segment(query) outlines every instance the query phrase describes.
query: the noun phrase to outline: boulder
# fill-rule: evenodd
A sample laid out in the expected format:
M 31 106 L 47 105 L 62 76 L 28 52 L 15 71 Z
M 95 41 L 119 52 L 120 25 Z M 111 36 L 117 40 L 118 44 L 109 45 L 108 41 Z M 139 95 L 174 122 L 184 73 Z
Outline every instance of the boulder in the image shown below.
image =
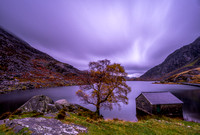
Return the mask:
M 38 95 L 33 97 L 29 100 L 23 105 L 19 108 L 17 109 L 19 110 L 23 113 L 24 112 L 31 112 L 35 111 L 33 112 L 46 113 L 53 113 L 58 111 L 58 110 L 54 104 L 54 101 L 50 98 L 44 95 Z
M 14 132 L 17 133 L 21 131 L 24 127 L 20 125 L 16 125 L 13 129 Z
M 0 125 L 4 124 L 4 120 L 0 120 Z
M 60 121 L 54 118 L 50 119 L 40 117 L 38 118 L 27 118 L 17 119 L 9 120 L 5 122 L 6 127 L 13 128 L 14 132 L 16 133 L 20 132 L 23 128 L 28 128 L 32 133 L 32 135 L 52 135 L 76 135 L 80 133 L 87 133 L 87 128 L 85 127 L 73 124 L 67 124 L 63 123 Z
M 59 110 L 65 107 L 66 108 L 70 106 L 70 103 L 65 99 L 59 99 L 61 100 L 57 100 L 55 103 L 56 108 Z

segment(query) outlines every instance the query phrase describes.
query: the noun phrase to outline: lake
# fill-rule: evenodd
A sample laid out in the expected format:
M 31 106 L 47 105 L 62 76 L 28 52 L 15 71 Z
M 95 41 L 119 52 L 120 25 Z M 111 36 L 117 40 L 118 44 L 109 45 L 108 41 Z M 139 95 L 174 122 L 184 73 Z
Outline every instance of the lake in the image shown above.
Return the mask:
M 142 92 L 166 91 L 170 91 L 172 93 L 177 97 L 184 102 L 183 107 L 183 115 L 185 120 L 199 122 L 200 124 L 200 87 L 191 86 L 183 85 L 158 84 L 152 84 L 152 82 L 146 81 L 130 81 L 126 83 L 131 87 L 132 91 L 128 96 L 129 100 L 129 104 L 127 105 L 122 104 L 120 111 L 116 105 L 112 111 L 106 110 L 101 109 L 101 114 L 106 118 L 111 118 L 109 119 L 116 118 L 131 121 L 137 121 L 136 114 L 136 109 L 135 98 Z M 76 86 L 69 86 L 65 87 L 50 88 L 44 89 L 37 89 L 22 91 L 16 91 L 6 94 L 0 95 L 0 109 L 1 107 L 0 113 L 2 113 L 8 111 L 12 111 L 18 108 L 19 107 L 33 96 L 36 95 L 41 95 L 41 94 L 49 96 L 51 98 L 55 101 L 59 99 L 63 99 L 63 98 L 72 103 L 76 103 L 94 111 L 95 111 L 95 107 L 91 105 L 83 104 L 76 95 L 75 93 L 78 89 L 80 87 Z

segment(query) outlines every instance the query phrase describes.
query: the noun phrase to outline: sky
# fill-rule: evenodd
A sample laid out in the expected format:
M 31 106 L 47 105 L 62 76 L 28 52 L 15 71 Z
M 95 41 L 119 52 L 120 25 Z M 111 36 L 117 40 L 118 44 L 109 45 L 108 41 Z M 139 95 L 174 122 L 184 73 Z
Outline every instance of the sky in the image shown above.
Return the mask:
M 149 69 L 163 62 L 168 55 L 177 49 L 192 42 L 198 37 L 200 36 L 200 0 L 0 0 L 0 26 L 24 40 L 34 47 L 50 55 L 58 60 L 72 65 L 80 70 L 84 70 L 88 69 L 88 62 L 107 59 L 120 64 L 125 67 L 127 73 L 131 76 L 140 76 Z

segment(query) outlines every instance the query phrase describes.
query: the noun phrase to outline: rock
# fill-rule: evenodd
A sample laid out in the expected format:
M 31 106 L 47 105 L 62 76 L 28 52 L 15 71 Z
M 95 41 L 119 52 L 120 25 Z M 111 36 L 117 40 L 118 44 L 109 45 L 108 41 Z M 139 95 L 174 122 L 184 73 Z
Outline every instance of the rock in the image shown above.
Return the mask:
M 48 104 L 47 106 L 47 110 L 48 114 L 50 112 L 57 112 L 58 110 L 54 104 Z
M 22 129 L 26 127 L 29 128 L 30 131 L 32 131 L 32 134 L 44 134 L 61 135 L 59 134 L 66 135 L 76 135 L 81 132 L 81 133 L 86 132 L 87 132 L 87 128 L 86 128 L 82 126 L 72 124 L 72 125 L 62 123 L 61 121 L 55 119 L 37 118 L 25 118 L 21 119 L 18 119 L 10 120 L 6 122 L 6 126 L 16 129 L 16 132 L 18 129 L 18 133 L 20 131 L 21 127 L 23 127 Z M 11 125 L 10 123 L 12 123 L 12 127 Z
M 87 133 L 87 129 L 84 127 L 79 125 L 73 124 L 71 125 L 78 131 L 83 133 L 83 132 Z
M 65 99 L 59 99 L 61 100 L 57 100 L 55 103 L 55 104 L 59 104 L 65 106 L 65 107 L 70 105 L 70 103 Z
M 13 122 L 8 120 L 8 121 L 5 122 L 6 126 L 12 128 L 14 128 L 16 126 Z
M 58 111 L 58 109 L 56 108 L 52 99 L 44 95 L 38 95 L 33 97 L 29 100 L 23 105 L 19 108 L 17 109 L 21 110 L 22 114 L 24 112 L 31 112 L 35 111 L 33 112 L 46 113 L 53 113 Z
M 20 125 L 16 125 L 13 129 L 14 132 L 17 133 L 21 131 L 24 127 Z
M 70 104 L 70 106 L 66 107 L 66 110 L 69 112 L 77 113 L 80 112 L 85 112 L 83 111 L 93 113 L 95 113 L 90 110 L 77 104 Z
M 65 115 L 68 117 L 70 117 L 70 114 L 66 112 L 65 111 Z
M 65 99 L 59 99 L 61 100 L 57 100 L 55 103 L 56 108 L 59 110 L 65 107 L 71 106 L 70 105 L 70 103 Z
M 4 124 L 4 120 L 0 120 L 0 125 Z
M 193 75 L 200 75 L 200 71 L 196 70 L 192 70 L 188 72 L 188 74 Z
M 56 108 L 59 110 L 63 109 L 63 106 L 60 104 L 55 104 Z
M 49 113 L 47 114 L 43 115 L 46 117 L 56 117 L 56 113 Z
M 26 128 L 21 125 L 12 121 L 13 120 L 9 121 L 11 120 L 7 120 L 3 123 L 6 124 L 7 127 L 12 128 L 14 129 L 12 130 L 16 133 L 20 132 L 23 128 Z
M 81 106 L 77 104 L 71 104 L 65 99 L 61 99 L 56 101 L 54 105 L 54 101 L 48 97 L 44 95 L 38 95 L 33 97 L 29 100 L 23 105 L 15 111 L 16 113 L 21 112 L 19 113 L 28 112 L 35 112 L 44 113 L 46 114 L 58 112 L 60 110 L 64 108 L 69 112 L 77 113 L 77 112 L 82 110 L 89 111 L 88 109 Z M 68 116 L 67 113 L 66 115 Z

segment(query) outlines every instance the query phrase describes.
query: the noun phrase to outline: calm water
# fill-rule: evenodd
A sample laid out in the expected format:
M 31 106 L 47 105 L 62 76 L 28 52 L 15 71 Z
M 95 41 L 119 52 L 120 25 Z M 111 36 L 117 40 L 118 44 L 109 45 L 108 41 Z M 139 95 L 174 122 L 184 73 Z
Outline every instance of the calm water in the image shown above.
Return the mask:
M 132 92 L 128 95 L 129 99 L 129 104 L 127 105 L 121 105 L 121 109 L 119 110 L 117 106 L 111 111 L 107 110 L 101 110 L 101 114 L 106 118 L 115 118 L 132 121 L 136 121 L 137 120 L 136 115 L 136 111 L 135 98 L 142 92 L 164 91 L 169 91 L 171 92 L 181 100 L 184 102 L 183 109 L 183 115 L 185 120 L 200 122 L 200 87 L 189 86 L 183 85 L 178 85 L 156 84 L 152 84 L 152 82 L 148 82 L 136 81 L 134 82 L 127 82 L 130 87 L 132 88 Z M 69 87 L 50 88 L 46 89 L 39 89 L 23 91 L 18 91 L 12 92 L 8 94 L 0 95 L 0 113 L 8 111 L 12 111 L 16 109 L 24 103 L 33 96 L 43 94 L 48 96 L 54 100 L 63 99 L 63 98 L 67 100 L 72 103 L 76 103 L 88 108 L 94 111 L 95 110 L 94 106 L 90 105 L 83 104 L 75 94 L 79 87 L 75 86 L 71 86 Z

